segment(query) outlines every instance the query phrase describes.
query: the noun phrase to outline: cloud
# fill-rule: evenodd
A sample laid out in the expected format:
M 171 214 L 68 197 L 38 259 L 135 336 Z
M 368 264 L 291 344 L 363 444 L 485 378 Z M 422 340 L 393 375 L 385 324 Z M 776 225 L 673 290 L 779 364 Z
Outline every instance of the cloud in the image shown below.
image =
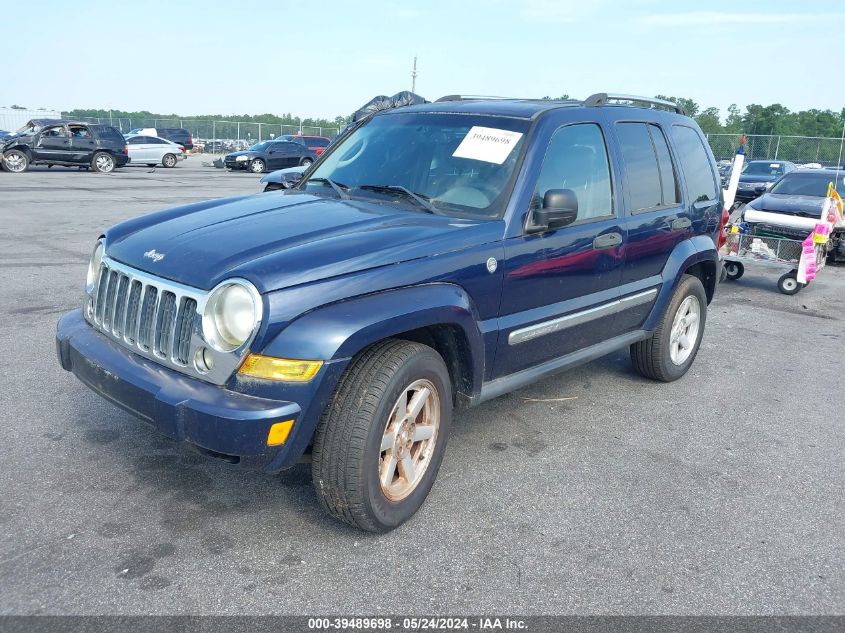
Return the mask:
M 687 12 L 685 13 L 677 13 L 655 14 L 641 17 L 636 19 L 638 23 L 648 26 L 713 26 L 737 24 L 749 26 L 759 24 L 776 24 L 815 23 L 823 26 L 826 22 L 845 20 L 845 13 L 816 14 L 790 13 L 768 13 L 764 12 L 754 13 L 708 12 Z

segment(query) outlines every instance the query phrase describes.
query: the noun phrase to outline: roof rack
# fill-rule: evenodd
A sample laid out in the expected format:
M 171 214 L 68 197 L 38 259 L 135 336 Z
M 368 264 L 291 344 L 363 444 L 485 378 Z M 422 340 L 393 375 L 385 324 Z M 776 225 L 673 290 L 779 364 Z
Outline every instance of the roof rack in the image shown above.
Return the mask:
M 673 102 L 665 100 L 640 96 L 615 93 L 596 93 L 584 100 L 584 106 L 591 107 L 598 107 L 607 105 L 611 105 L 611 102 L 628 102 L 641 103 L 661 106 L 672 110 L 681 115 L 686 115 L 686 112 L 682 106 Z
M 513 97 L 482 95 L 456 95 L 447 95 L 435 100 L 437 102 L 461 101 L 466 100 L 504 100 L 517 99 Z

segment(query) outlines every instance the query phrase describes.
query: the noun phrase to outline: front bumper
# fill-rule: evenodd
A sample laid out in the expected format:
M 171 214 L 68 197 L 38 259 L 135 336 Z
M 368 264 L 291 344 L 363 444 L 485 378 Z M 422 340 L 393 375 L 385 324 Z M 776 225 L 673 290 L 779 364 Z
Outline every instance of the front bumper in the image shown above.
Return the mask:
M 251 161 L 243 161 L 225 160 L 224 163 L 225 168 L 233 170 L 246 170 L 248 165 Z
M 292 465 L 302 452 L 303 441 L 294 442 L 301 416 L 300 404 L 293 402 L 248 395 L 188 377 L 137 355 L 110 340 L 98 332 L 85 321 L 79 309 L 62 317 L 57 328 L 57 351 L 61 365 L 99 395 L 140 418 L 174 440 L 188 443 L 207 455 L 244 466 L 274 471 Z M 295 419 L 293 430 L 286 443 L 279 446 L 267 446 L 266 441 L 272 423 Z M 299 452 L 290 451 L 291 443 L 300 446 Z

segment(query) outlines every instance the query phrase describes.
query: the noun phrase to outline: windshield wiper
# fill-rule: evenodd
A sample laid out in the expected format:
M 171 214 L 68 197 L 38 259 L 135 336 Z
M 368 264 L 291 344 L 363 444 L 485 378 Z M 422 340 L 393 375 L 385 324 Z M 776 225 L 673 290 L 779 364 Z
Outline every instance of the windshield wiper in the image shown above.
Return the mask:
M 348 188 L 347 186 L 336 182 L 331 179 L 322 177 L 315 178 L 309 178 L 308 182 L 322 182 L 328 184 L 338 195 L 341 199 L 346 200 L 350 199 L 350 195 L 343 190 Z
M 408 198 L 414 201 L 423 209 L 427 212 L 433 214 L 437 213 L 435 207 L 424 197 L 400 185 L 362 185 L 357 188 L 364 190 L 369 190 L 379 192 L 398 192 L 403 194 Z

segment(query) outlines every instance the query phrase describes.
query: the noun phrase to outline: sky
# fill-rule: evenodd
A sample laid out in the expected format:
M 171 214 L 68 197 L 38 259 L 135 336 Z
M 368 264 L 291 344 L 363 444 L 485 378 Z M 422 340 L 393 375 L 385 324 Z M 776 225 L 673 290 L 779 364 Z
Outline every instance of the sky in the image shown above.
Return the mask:
M 845 63 L 841 35 L 845 30 L 845 3 L 840 0 L 769 1 L 599 0 L 454 0 L 345 2 L 289 0 L 234 2 L 180 0 L 139 2 L 34 0 L 0 5 L 0 25 L 18 25 L 4 29 L 4 63 L 0 69 L 0 104 L 52 109 L 98 108 L 180 114 L 293 114 L 304 118 L 346 116 L 374 96 L 410 89 L 413 58 L 418 57 L 417 93 L 431 100 L 450 93 L 532 97 L 570 95 L 580 99 L 596 92 L 682 96 L 725 111 L 729 104 L 780 103 L 792 110 L 813 108 L 840 110 L 845 106 Z

